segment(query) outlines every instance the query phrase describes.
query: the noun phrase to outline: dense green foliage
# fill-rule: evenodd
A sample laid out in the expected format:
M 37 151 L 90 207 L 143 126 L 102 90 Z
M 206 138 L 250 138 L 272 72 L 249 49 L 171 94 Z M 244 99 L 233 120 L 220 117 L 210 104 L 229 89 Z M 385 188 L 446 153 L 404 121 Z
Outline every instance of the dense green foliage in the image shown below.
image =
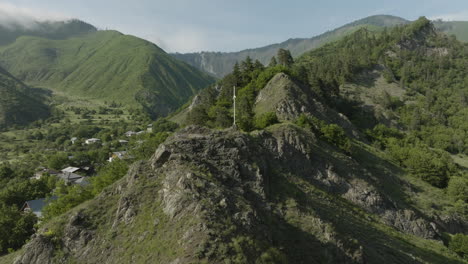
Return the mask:
M 294 76 L 298 75 L 291 68 L 293 61 L 288 50 L 279 50 L 277 57 L 281 57 L 281 63 L 273 66 L 266 67 L 258 61 L 254 62 L 248 57 L 239 64 L 234 65 L 233 72 L 221 80 L 214 86 L 207 88 L 200 93 L 201 101 L 188 113 L 187 123 L 192 124 L 205 125 L 210 127 L 223 128 L 231 126 L 233 121 L 232 111 L 233 107 L 232 103 L 233 87 L 236 87 L 236 111 L 237 121 L 236 125 L 244 131 L 251 131 L 256 128 L 261 128 L 278 122 L 272 115 L 256 116 L 253 110 L 256 97 L 261 89 L 278 73 L 283 72 Z
M 464 259 L 468 260 L 468 236 L 463 234 L 455 234 L 451 239 L 449 244 L 449 248 L 461 256 L 465 258 Z
M 385 94 L 380 104 L 400 118 L 396 121 L 410 134 L 404 135 L 394 129 L 385 130 L 382 125 L 376 126 L 372 132 L 373 139 L 385 149 L 394 160 L 407 169 L 411 174 L 424 180 L 437 187 L 446 187 L 451 176 L 456 176 L 458 170 L 447 152 L 456 153 L 467 153 L 467 123 L 466 98 L 468 92 L 465 79 L 466 65 L 468 47 L 452 38 L 436 32 L 430 22 L 423 17 L 406 27 L 396 27 L 378 34 L 374 34 L 366 30 L 361 30 L 347 37 L 342 41 L 327 45 L 300 58 L 296 67 L 304 67 L 309 84 L 318 91 L 353 119 L 353 113 L 363 113 L 356 110 L 360 102 L 354 102 L 354 106 L 346 108 L 346 104 L 350 104 L 339 95 L 339 87 L 348 82 L 353 82 L 356 75 L 365 70 L 369 70 L 382 63 L 391 82 L 397 82 L 406 92 L 406 104 Z
M 276 113 L 272 112 L 267 112 L 257 117 L 254 122 L 256 128 L 259 129 L 263 129 L 269 126 L 274 124 L 279 123 Z
M 295 62 L 294 61 L 291 54 L 289 50 L 281 49 L 279 49 L 277 55 L 278 60 L 278 64 L 288 67 L 293 66 L 291 65 Z
M 332 144 L 350 154 L 352 148 L 351 141 L 346 135 L 343 129 L 339 126 L 335 124 L 329 124 L 312 116 L 308 116 L 303 114 L 296 120 L 296 124 L 304 128 L 307 128 L 311 130 L 316 134 L 322 139 Z
M 466 174 L 464 177 L 455 177 L 451 178 L 447 189 L 448 194 L 453 198 L 455 202 L 458 201 L 468 203 L 468 178 Z
M 3 254 L 13 250 L 19 249 L 30 237 L 34 232 L 34 226 L 37 220 L 35 215 L 31 213 L 24 214 L 18 210 L 18 208 L 14 206 L 8 206 L 0 202 L 0 254 Z
M 12 167 L 5 164 L 0 165 L 0 255 L 9 251 L 19 249 L 30 237 L 34 232 L 34 226 L 38 220 L 33 213 L 24 213 L 20 211 L 25 201 L 35 199 L 40 197 L 44 197 L 51 192 L 55 185 L 55 179 L 51 177 L 44 177 L 39 180 L 29 180 L 30 171 L 17 167 Z

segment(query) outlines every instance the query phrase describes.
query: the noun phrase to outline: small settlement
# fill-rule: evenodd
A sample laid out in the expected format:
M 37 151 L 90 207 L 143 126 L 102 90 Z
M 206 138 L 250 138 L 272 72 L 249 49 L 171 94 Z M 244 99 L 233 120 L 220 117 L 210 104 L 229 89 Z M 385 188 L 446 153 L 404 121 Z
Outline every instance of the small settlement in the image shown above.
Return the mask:
M 85 186 L 90 184 L 89 178 L 91 177 L 94 172 L 92 166 L 76 167 L 70 167 L 72 166 L 61 169 L 60 171 L 43 167 L 38 168 L 38 169 L 30 179 L 38 180 L 45 175 L 49 175 L 54 176 L 68 185 L 74 185 Z M 40 198 L 33 200 L 27 201 L 26 200 L 20 211 L 34 213 L 38 218 L 42 217 L 42 209 L 47 205 L 58 198 L 54 196 L 49 198 Z M 133 157 L 129 155 L 127 150 L 123 150 L 121 151 L 117 151 L 110 153 L 108 162 L 112 162 L 116 160 L 121 160 L 132 159 Z M 74 144 L 80 142 L 85 145 L 89 145 L 102 144 L 101 139 L 95 138 L 90 138 L 83 141 L 79 141 L 78 137 L 74 137 L 69 140 Z M 124 136 L 129 137 L 137 136 L 146 133 L 152 133 L 152 125 L 150 124 L 145 131 L 138 131 L 140 132 L 130 131 L 124 133 Z M 119 139 L 120 148 L 125 146 L 125 149 L 130 140 Z M 73 158 L 73 156 L 69 156 L 69 158 Z M 136 142 L 142 142 L 141 140 Z

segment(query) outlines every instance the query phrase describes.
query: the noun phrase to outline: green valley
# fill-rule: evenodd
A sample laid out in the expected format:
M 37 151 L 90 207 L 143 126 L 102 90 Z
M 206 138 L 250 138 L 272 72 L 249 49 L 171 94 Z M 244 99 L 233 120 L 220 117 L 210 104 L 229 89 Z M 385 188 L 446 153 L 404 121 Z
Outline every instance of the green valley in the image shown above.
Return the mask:
M 57 263 L 165 263 L 178 264 L 201 263 L 257 264 L 296 263 L 423 263 L 461 264 L 468 262 L 468 44 L 456 38 L 465 34 L 463 23 L 432 22 L 423 16 L 412 22 L 393 16 L 373 16 L 351 23 L 312 39 L 295 40 L 244 53 L 193 55 L 220 57 L 203 66 L 212 67 L 212 74 L 227 73 L 217 80 L 176 59 L 149 42 L 114 31 L 97 31 L 60 39 L 23 35 L 12 43 L 0 47 L 0 64 L 12 74 L 2 70 L 0 78 L 12 100 L 0 101 L 17 111 L 26 105 L 36 113 L 47 102 L 48 114 L 15 126 L 9 125 L 0 134 L 0 210 L 0 263 L 28 264 Z M 38 102 L 18 101 L 29 96 Z
M 48 89 L 68 95 L 97 100 L 102 102 L 107 101 L 113 101 L 124 104 L 129 107 L 142 108 L 154 117 L 163 116 L 176 109 L 195 93 L 199 90 L 212 82 L 213 78 L 200 72 L 194 68 L 174 59 L 152 43 L 132 36 L 127 36 L 115 31 L 95 31 L 83 35 L 62 39 L 54 39 L 29 36 L 20 36 L 14 43 L 0 47 L 0 65 L 27 84 Z

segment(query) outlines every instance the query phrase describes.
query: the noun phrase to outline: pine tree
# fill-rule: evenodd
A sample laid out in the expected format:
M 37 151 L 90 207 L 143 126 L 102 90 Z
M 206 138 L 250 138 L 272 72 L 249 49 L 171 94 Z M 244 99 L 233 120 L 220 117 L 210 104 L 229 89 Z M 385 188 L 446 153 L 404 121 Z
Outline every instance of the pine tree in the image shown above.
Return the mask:
M 234 84 L 235 86 L 239 86 L 242 80 L 242 74 L 238 62 L 236 62 L 233 68 L 233 72 L 232 73 Z
M 264 70 L 265 67 L 264 66 L 258 59 L 256 61 L 255 59 L 254 65 L 254 69 L 257 70 Z
M 268 67 L 274 67 L 278 64 L 275 56 L 273 56 L 270 61 L 268 65 Z
M 279 49 L 277 55 L 278 59 L 278 63 L 281 65 L 289 67 L 294 63 L 294 61 L 289 50 L 281 49 Z
M 241 63 L 241 70 L 243 74 L 249 73 L 249 72 L 253 71 L 254 67 L 254 65 L 250 56 L 247 56 L 245 60 Z

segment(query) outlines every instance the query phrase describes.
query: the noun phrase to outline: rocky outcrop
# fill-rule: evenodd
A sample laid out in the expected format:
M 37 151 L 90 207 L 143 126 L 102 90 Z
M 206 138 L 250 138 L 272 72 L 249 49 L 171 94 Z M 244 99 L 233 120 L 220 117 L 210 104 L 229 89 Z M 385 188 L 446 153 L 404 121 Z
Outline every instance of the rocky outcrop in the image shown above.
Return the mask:
M 146 262 L 148 253 L 152 261 L 163 263 L 190 263 L 204 261 L 219 263 L 237 258 L 246 263 L 252 263 L 266 257 L 266 252 L 279 259 L 284 258 L 294 263 L 314 263 L 318 258 L 337 263 L 369 263 L 368 257 L 384 259 L 390 255 L 401 263 L 415 263 L 407 254 L 379 244 L 391 238 L 372 221 L 377 218 L 403 232 L 426 238 L 435 238 L 438 227 L 433 223 L 429 223 L 409 208 L 399 210 L 390 202 L 391 198 L 374 186 L 371 181 L 355 176 L 363 173 L 351 158 L 335 158 L 341 153 L 319 141 L 314 134 L 293 125 L 284 124 L 271 127 L 264 131 L 247 134 L 231 129 L 219 131 L 193 126 L 185 128 L 161 144 L 149 161 L 133 164 L 126 177 L 107 189 L 84 209 L 77 209 L 70 213 L 54 243 L 40 234 L 31 240 L 25 252 L 15 263 L 50 263 L 59 250 L 61 259 L 85 263 Z M 171 245 L 174 251 L 151 253 L 139 251 L 141 246 L 148 247 L 162 241 Z M 367 236 L 363 230 L 374 229 L 372 236 Z
M 295 81 L 285 73 L 279 73 L 274 76 L 260 92 L 256 99 L 254 112 L 260 114 L 267 112 L 275 112 L 280 120 L 284 120 L 293 121 L 298 118 L 301 114 L 305 114 L 314 116 L 329 123 L 336 123 L 345 129 L 350 136 L 355 137 L 360 136 L 358 131 L 345 115 L 341 114 L 330 108 L 321 102 L 320 97 L 313 93 L 311 89 Z
M 26 264 L 35 263 L 39 264 L 40 263 L 47 264 L 52 263 L 52 259 L 54 254 L 55 247 L 50 238 L 43 235 L 35 235 L 29 243 L 25 246 L 23 255 L 22 255 L 15 260 L 14 264 Z
M 435 223 L 429 223 L 423 219 L 417 216 L 415 212 L 410 210 L 402 210 L 394 211 L 388 210 L 383 217 L 384 221 L 388 224 L 396 227 L 397 229 L 407 233 L 413 234 L 423 238 L 427 238 L 431 239 L 436 237 L 438 232 L 437 227 Z

